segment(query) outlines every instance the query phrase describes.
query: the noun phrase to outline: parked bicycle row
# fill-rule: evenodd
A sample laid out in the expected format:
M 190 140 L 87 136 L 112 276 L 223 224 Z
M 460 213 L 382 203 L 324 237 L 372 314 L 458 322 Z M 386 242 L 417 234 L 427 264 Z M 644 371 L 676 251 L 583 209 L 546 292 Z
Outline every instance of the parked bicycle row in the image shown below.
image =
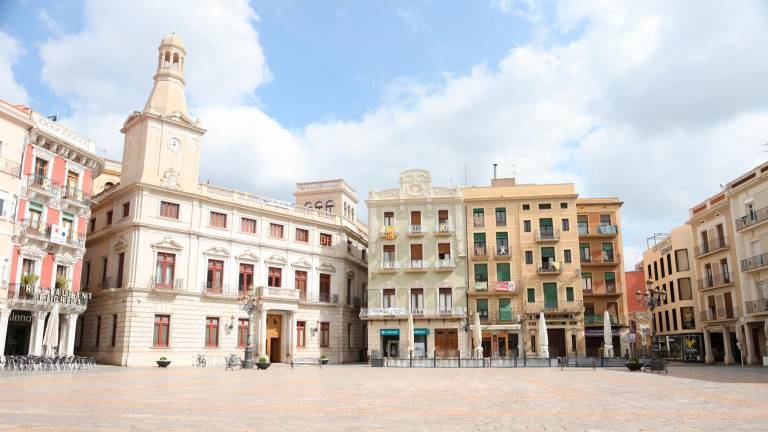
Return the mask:
M 28 355 L 24 356 L 16 355 L 0 356 L 0 370 L 17 372 L 26 371 L 30 371 L 34 372 L 41 371 L 92 371 L 96 370 L 96 361 L 95 357 L 66 356 L 40 356 Z

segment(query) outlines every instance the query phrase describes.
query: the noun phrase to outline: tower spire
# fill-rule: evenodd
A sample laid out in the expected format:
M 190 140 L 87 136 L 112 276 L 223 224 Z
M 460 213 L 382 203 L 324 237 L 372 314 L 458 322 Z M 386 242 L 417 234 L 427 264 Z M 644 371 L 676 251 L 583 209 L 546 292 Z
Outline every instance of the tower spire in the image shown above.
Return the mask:
M 184 72 L 186 53 L 183 41 L 176 33 L 171 33 L 162 40 L 159 49 L 157 69 L 154 78 L 154 84 L 143 112 L 164 115 L 170 115 L 176 113 L 186 117 L 188 113 L 184 89 L 185 83 Z

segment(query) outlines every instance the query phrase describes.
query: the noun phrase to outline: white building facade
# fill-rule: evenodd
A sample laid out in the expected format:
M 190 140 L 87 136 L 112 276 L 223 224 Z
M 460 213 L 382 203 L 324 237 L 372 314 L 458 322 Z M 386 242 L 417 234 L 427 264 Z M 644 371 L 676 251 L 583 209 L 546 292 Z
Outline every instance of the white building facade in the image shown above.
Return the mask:
M 187 115 L 183 76 L 186 51 L 180 38 L 173 33 L 161 42 L 155 83 L 144 111 L 131 114 L 124 125 L 125 143 L 119 183 L 95 197 L 82 281 L 93 296 L 75 343 L 80 352 L 95 355 L 100 362 L 121 365 L 152 365 L 160 356 L 190 366 L 199 353 L 214 361 L 233 353 L 242 354 L 248 334 L 248 317 L 240 306 L 240 297 L 255 289 L 258 307 L 254 315 L 255 353 L 278 363 L 298 357 L 326 357 L 333 363 L 360 361 L 364 356 L 366 329 L 358 314 L 367 280 L 367 228 L 354 219 L 355 191 L 341 179 L 297 184 L 296 204 L 198 182 L 199 150 L 205 130 Z

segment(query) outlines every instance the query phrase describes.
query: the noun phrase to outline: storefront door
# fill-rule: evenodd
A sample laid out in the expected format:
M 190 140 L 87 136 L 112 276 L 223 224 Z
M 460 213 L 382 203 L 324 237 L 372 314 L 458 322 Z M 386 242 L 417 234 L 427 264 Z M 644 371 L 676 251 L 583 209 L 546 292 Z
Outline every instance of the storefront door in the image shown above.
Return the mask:
M 458 331 L 455 329 L 435 329 L 435 346 L 436 356 L 439 358 L 449 358 L 458 356 Z
M 281 339 L 282 319 L 282 315 L 267 315 L 267 355 L 272 363 L 277 363 L 281 362 Z
M 32 320 L 32 316 L 30 312 L 20 311 L 14 311 L 10 314 L 7 330 L 6 343 L 4 349 L 4 355 L 27 355 L 29 352 L 29 348 Z

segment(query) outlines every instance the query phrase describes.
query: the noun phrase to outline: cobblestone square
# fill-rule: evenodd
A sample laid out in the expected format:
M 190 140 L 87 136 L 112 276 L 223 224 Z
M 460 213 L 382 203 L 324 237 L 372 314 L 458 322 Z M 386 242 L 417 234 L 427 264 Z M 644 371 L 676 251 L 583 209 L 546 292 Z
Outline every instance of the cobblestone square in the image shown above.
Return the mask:
M 652 430 L 751 431 L 768 430 L 768 369 L 672 366 L 668 376 L 607 369 L 573 369 L 562 371 L 552 368 L 484 369 L 401 369 L 360 366 L 329 366 L 322 369 L 305 367 L 292 370 L 286 365 L 276 364 L 266 371 L 224 372 L 223 368 L 129 368 L 101 367 L 93 373 L 1 373 L 0 430 L 335 430 L 486 430 L 629 431 Z

